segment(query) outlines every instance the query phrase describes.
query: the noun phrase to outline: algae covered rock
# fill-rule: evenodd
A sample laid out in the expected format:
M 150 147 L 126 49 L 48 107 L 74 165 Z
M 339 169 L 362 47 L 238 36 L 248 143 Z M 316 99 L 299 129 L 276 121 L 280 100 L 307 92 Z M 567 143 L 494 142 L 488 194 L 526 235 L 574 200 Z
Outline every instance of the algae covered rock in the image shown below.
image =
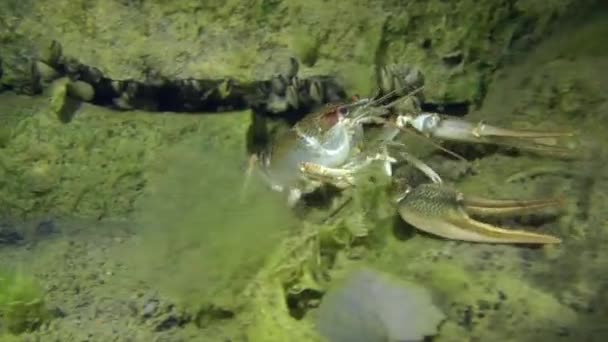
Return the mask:
M 26 94 L 34 94 L 40 91 L 39 83 L 32 70 L 31 58 L 35 56 L 37 48 L 31 42 L 28 38 L 28 34 L 19 29 L 23 18 L 29 13 L 29 3 L 26 1 L 16 1 L 10 0 L 0 3 L 0 44 L 2 48 L 0 52 L 0 90 L 9 89 Z
M 0 156 L 0 170 L 4 177 L 0 184 L 3 205 L 2 212 L 11 217 L 24 217 L 52 212 L 57 215 L 100 217 L 125 215 L 132 212 L 135 200 L 139 196 L 146 181 L 145 172 L 148 162 L 153 160 L 155 152 L 161 149 L 163 145 L 178 141 L 196 131 L 199 124 L 196 117 L 151 116 L 146 113 L 132 112 L 126 115 L 117 115 L 102 108 L 86 105 L 80 107 L 72 120 L 68 123 L 62 122 L 63 118 L 58 116 L 57 109 L 62 107 L 65 97 L 55 93 L 50 99 L 42 98 L 31 99 L 5 94 L 0 102 L 0 108 L 4 109 L 4 121 L 10 129 L 6 134 Z
M 340 76 L 351 92 L 369 93 L 376 66 L 393 63 L 410 64 L 420 67 L 429 80 L 426 92 L 431 102 L 475 102 L 482 98 L 490 74 L 512 53 L 541 39 L 564 15 L 587 8 L 594 0 L 539 3 L 520 0 L 480 1 L 466 0 L 455 2 L 418 0 L 405 2 L 389 0 L 335 2 L 315 1 L 255 1 L 201 2 L 192 0 L 179 2 L 141 1 L 124 1 L 46 0 L 33 2 L 29 8 L 10 6 L 0 16 L 7 23 L 4 35 L 9 38 L 18 36 L 24 39 L 11 39 L 0 57 L 7 59 L 6 55 L 32 58 L 55 38 L 63 45 L 65 54 L 99 70 L 109 78 L 144 80 L 153 75 L 160 75 L 169 79 L 231 77 L 240 81 L 265 79 L 275 73 L 282 63 L 290 57 L 296 57 L 304 63 L 303 74 L 335 74 Z M 5 74 L 15 74 L 9 63 Z M 17 84 L 10 75 L 6 77 L 9 84 Z

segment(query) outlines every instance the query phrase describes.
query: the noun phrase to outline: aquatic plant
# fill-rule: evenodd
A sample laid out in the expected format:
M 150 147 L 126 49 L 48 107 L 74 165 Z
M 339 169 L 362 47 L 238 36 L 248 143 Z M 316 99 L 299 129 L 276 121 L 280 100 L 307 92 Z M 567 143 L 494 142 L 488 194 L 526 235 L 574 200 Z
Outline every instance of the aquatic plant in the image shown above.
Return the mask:
M 43 291 L 34 279 L 18 271 L 14 271 L 0 270 L 0 331 L 4 333 L 18 334 L 37 329 L 44 322 L 50 318 L 50 313 L 45 304 Z
M 307 214 L 308 221 L 297 231 L 283 241 L 244 292 L 244 297 L 250 298 L 249 313 L 251 320 L 246 329 L 247 338 L 252 341 L 325 341 L 316 329 L 310 315 L 329 286 L 332 278 L 348 267 L 351 259 L 360 259 L 366 253 L 383 245 L 394 216 L 388 196 L 384 190 L 390 181 L 387 177 L 382 177 L 381 171 L 370 168 L 369 172 L 358 176 L 357 189 L 348 192 L 350 199 L 343 202 L 339 200 L 330 205 L 331 209 L 311 209 Z M 334 213 L 328 217 L 328 211 Z

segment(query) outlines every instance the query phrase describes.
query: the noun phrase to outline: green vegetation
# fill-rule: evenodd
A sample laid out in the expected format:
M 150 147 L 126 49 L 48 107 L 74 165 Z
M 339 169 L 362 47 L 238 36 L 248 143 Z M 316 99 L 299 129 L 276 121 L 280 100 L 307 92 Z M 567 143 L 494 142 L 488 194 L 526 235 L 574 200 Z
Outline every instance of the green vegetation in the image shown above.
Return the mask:
M 18 334 L 36 329 L 43 323 L 48 320 L 51 316 L 45 304 L 44 295 L 43 291 L 35 280 L 19 271 L 14 271 L 0 270 L 0 333 L 5 332 L 5 333 Z

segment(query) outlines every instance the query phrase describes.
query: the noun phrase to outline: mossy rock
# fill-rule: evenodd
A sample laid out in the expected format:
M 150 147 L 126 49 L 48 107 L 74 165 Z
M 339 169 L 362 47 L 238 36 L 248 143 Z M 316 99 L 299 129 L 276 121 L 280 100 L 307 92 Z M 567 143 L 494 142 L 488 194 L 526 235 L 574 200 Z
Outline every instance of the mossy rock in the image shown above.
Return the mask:
M 532 1 L 519 1 L 515 6 L 511 0 L 446 2 L 441 0 L 400 2 L 390 0 L 334 2 L 330 4 L 319 0 L 277 1 L 259 0 L 245 3 L 237 1 L 201 3 L 193 0 L 178 3 L 141 1 L 45 1 L 34 2 L 29 13 L 11 24 L 11 32 L 18 32 L 24 39 L 10 41 L 6 49 L 17 56 L 17 49 L 25 49 L 25 56 L 35 55 L 35 50 L 44 50 L 53 38 L 62 44 L 65 54 L 99 69 L 110 78 L 144 80 L 150 69 L 168 78 L 217 78 L 230 77 L 243 81 L 270 77 L 276 66 L 290 56 L 299 56 L 305 67 L 304 73 L 328 74 L 339 73 L 348 79 L 350 72 L 340 67 L 346 63 L 362 67 L 354 73 L 365 72 L 376 64 L 397 63 L 412 64 L 423 69 L 431 86 L 424 90 L 431 101 L 477 102 L 481 97 L 489 76 L 502 61 L 522 46 L 526 47 L 542 38 L 556 21 L 574 10 L 587 8 L 594 0 L 539 3 Z M 1 15 L 7 18 L 14 16 L 17 10 L 10 8 Z

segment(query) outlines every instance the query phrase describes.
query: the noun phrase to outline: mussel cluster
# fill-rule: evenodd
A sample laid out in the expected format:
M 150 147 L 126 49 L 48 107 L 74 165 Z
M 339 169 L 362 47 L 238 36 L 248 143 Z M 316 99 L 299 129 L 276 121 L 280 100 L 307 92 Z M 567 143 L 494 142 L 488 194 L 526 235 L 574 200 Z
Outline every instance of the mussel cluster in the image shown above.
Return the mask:
M 379 67 L 377 73 L 377 83 L 380 96 L 386 95 L 392 93 L 396 96 L 412 95 L 420 100 L 423 100 L 423 92 L 419 91 L 423 87 L 425 80 L 423 75 L 420 69 L 404 64 L 391 64 Z
M 288 69 L 267 79 L 241 82 L 229 77 L 214 79 L 170 79 L 159 74 L 153 70 L 148 70 L 144 80 L 127 79 L 123 80 L 110 79 L 97 67 L 85 65 L 76 59 L 65 55 L 59 42 L 53 40 L 49 47 L 38 53 L 36 57 L 25 63 L 11 63 L 22 67 L 29 65 L 30 70 L 21 70 L 24 76 L 18 85 L 11 84 L 13 90 L 30 95 L 38 94 L 53 81 L 60 78 L 67 78 L 66 95 L 74 100 L 91 103 L 120 111 L 138 109 L 153 112 L 205 113 L 238 110 L 249 108 L 262 115 L 285 118 L 289 121 L 293 122 L 320 105 L 346 99 L 346 91 L 333 76 L 317 75 L 305 78 L 298 77 L 299 63 L 295 58 L 289 58 Z M 425 80 L 419 70 L 401 65 L 381 66 L 377 72 L 378 95 L 383 95 L 395 89 L 400 89 L 400 95 L 410 93 L 423 84 Z M 413 98 L 421 100 L 422 91 Z M 2 77 L 2 63 L 0 63 L 0 77 Z M 9 84 L 17 81 L 6 80 Z
M 108 77 L 98 68 L 86 65 L 64 54 L 61 46 L 57 41 L 53 41 L 48 48 L 30 63 L 31 84 L 29 94 L 39 93 L 49 83 L 59 78 L 68 77 L 67 95 L 73 99 L 119 110 L 128 110 L 139 109 L 154 112 L 173 112 L 198 113 L 221 112 L 251 108 L 260 113 L 273 115 L 278 114 L 299 112 L 304 113 L 321 104 L 345 98 L 345 91 L 334 78 L 327 76 L 314 76 L 302 79 L 297 76 L 299 65 L 297 59 L 290 59 L 290 68 L 285 73 L 275 75 L 269 79 L 246 82 L 239 82 L 229 77 L 218 79 L 168 79 L 150 69 L 145 80 L 116 80 Z
M 294 58 L 290 58 L 289 68 L 282 74 L 276 75 L 269 80 L 258 82 L 255 88 L 255 92 L 250 98 L 251 107 L 257 111 L 276 114 L 288 112 L 297 115 L 297 113 L 303 114 L 320 105 L 346 99 L 346 93 L 342 87 L 330 76 L 314 76 L 302 79 L 297 76 L 299 68 L 299 62 Z

